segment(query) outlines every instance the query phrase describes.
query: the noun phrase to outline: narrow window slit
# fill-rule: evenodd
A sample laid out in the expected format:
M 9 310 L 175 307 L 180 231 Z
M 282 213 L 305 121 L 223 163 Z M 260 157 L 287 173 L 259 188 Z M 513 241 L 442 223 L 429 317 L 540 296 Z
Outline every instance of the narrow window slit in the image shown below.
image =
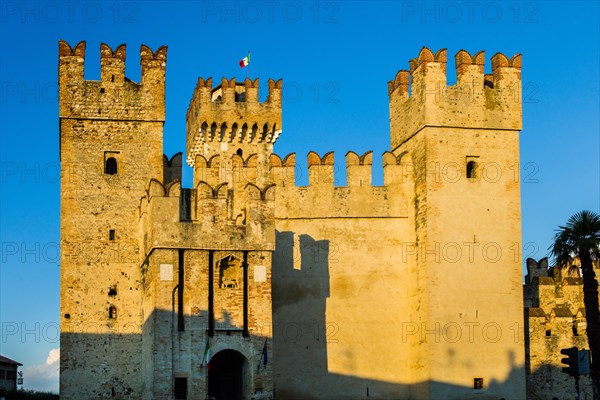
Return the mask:
M 467 163 L 466 170 L 466 175 L 468 179 L 475 179 L 476 177 L 476 169 L 477 165 L 475 161 L 470 161 Z
M 106 159 L 105 164 L 105 174 L 112 175 L 113 175 L 117 174 L 118 168 L 116 159 L 114 157 L 110 157 Z

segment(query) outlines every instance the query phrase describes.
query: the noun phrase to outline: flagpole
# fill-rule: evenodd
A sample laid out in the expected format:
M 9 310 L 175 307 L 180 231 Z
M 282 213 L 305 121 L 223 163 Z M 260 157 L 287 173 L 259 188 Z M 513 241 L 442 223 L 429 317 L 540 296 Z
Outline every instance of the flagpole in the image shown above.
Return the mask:
M 203 368 L 205 364 L 209 361 L 206 359 L 210 356 L 209 351 L 210 353 L 210 349 L 209 338 L 207 334 L 206 339 L 206 344 L 204 352 L 203 359 L 201 364 L 201 368 Z M 209 377 L 208 364 L 207 366 L 206 364 L 205 373 L 205 387 L 206 391 L 205 398 L 208 399 L 209 397 Z
M 249 60 L 247 72 L 247 77 L 250 78 L 250 51 L 248 51 L 248 62 Z
M 261 351 L 257 367 L 257 372 L 260 372 L 260 365 L 262 361 L 263 357 L 264 349 L 264 347 L 262 351 Z

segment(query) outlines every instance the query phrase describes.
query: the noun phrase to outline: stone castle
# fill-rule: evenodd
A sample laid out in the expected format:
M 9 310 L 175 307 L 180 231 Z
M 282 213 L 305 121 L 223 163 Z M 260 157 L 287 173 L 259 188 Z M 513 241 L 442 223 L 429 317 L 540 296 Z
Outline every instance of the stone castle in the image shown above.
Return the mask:
M 269 80 L 267 100 L 259 103 L 258 80 L 223 79 L 214 87 L 212 80 L 199 78 L 188 108 L 186 155 L 163 156 L 163 127 L 165 120 L 165 76 L 167 49 L 141 46 L 141 81 L 137 83 L 125 78 L 125 44 L 114 49 L 100 45 L 101 77 L 98 81 L 84 80 L 85 41 L 71 47 L 59 41 L 59 94 L 61 178 L 61 398 L 224 399 L 278 398 L 287 399 L 525 399 L 525 362 L 521 257 L 520 189 L 518 172 L 521 120 L 521 56 L 493 55 L 490 74 L 484 74 L 484 53 L 457 52 L 455 60 L 457 84 L 447 85 L 445 49 L 435 53 L 426 48 L 388 83 L 390 119 L 390 150 L 383 153 L 383 186 L 371 185 L 372 153 L 346 153 L 347 186 L 334 186 L 334 154 L 308 153 L 308 186 L 295 185 L 296 154 L 280 158 L 272 149 L 282 130 L 282 81 Z M 181 188 L 182 158 L 193 168 L 193 188 Z M 209 369 L 205 364 L 206 348 L 211 354 Z

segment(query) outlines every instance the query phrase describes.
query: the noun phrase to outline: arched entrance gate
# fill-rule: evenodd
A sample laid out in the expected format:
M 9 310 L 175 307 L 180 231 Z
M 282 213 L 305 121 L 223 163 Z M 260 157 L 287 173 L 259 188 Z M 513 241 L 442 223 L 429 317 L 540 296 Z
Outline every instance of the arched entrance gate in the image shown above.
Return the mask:
M 234 350 L 222 350 L 215 354 L 210 360 L 210 368 L 208 372 L 208 388 L 209 398 L 217 400 L 241 400 L 245 398 L 245 388 L 247 384 L 245 375 L 247 362 L 244 356 L 240 353 Z

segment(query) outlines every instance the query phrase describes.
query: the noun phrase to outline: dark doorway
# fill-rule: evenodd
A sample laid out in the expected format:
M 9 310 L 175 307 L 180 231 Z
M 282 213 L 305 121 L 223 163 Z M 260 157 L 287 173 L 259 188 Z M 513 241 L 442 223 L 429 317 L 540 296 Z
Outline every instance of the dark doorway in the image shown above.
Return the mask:
M 233 350 L 223 350 L 214 355 L 210 360 L 209 379 L 209 396 L 217 400 L 241 400 L 243 397 L 243 370 L 244 358 L 242 354 Z

